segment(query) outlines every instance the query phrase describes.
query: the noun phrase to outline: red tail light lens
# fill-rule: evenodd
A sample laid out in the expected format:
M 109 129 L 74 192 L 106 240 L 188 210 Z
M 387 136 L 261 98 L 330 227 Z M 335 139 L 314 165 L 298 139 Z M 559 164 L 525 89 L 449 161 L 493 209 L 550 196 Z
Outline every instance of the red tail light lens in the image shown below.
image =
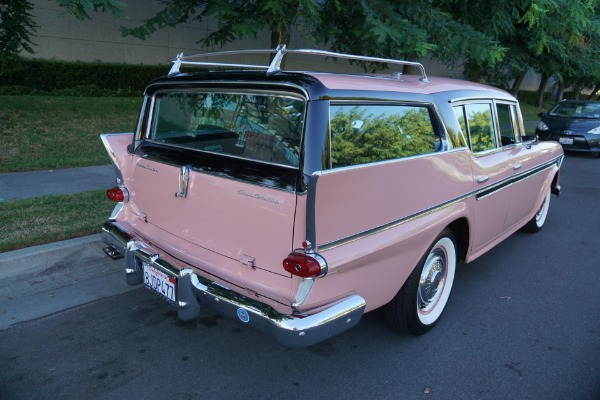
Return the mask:
M 283 268 L 288 272 L 294 275 L 304 278 L 317 277 L 325 275 L 327 271 L 327 265 L 324 259 L 317 254 L 309 255 L 301 253 L 293 253 L 283 260 Z
M 126 202 L 128 199 L 128 192 L 126 188 L 124 187 L 114 187 L 106 191 L 106 195 L 108 199 L 117 202 Z

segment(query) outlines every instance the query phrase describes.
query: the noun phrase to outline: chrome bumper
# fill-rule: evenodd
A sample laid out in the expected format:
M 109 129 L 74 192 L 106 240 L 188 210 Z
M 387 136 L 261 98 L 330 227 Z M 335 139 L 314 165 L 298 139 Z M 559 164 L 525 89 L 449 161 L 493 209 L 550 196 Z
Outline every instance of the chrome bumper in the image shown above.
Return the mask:
M 206 306 L 243 324 L 251 326 L 273 336 L 280 344 L 289 347 L 299 347 L 312 345 L 348 330 L 359 322 L 366 305 L 365 301 L 361 296 L 353 295 L 332 304 L 326 309 L 308 316 L 298 316 L 278 313 L 270 306 L 235 292 L 196 274 L 191 268 L 181 268 L 165 261 L 154 249 L 138 240 L 117 223 L 109 220 L 103 225 L 102 239 L 109 247 L 104 251 L 113 258 L 117 258 L 114 251 L 126 258 L 126 279 L 128 284 L 133 285 L 141 284 L 143 280 L 142 262 L 149 264 L 176 279 L 176 305 L 179 319 L 190 320 L 199 317 L 201 306 Z

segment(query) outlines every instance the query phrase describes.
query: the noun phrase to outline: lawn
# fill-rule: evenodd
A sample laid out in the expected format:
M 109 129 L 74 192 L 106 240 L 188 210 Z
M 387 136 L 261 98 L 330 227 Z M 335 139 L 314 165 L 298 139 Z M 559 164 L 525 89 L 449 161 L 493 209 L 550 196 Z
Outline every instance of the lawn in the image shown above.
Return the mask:
M 43 197 L 37 198 L 0 202 L 0 252 L 87 235 L 100 232 L 102 223 L 108 218 L 116 203 L 107 199 L 103 190 L 84 192 L 84 193 Z
M 555 103 L 553 100 L 545 100 L 543 108 L 537 108 L 536 106 L 522 102 L 520 102 L 520 106 L 524 122 L 525 121 L 539 121 L 538 113 L 544 112 L 549 110 Z
M 19 96 L 0 96 L 0 173 L 100 165 L 110 163 L 99 138 L 99 134 L 105 132 L 130 132 L 134 130 L 142 98 L 100 97 Z
M 103 132 L 130 132 L 134 130 L 142 98 L 96 97 L 20 96 L 0 96 L 0 172 L 12 172 L 63 168 L 109 164 L 109 160 L 98 135 Z M 38 198 L 0 202 L 0 252 L 97 233 L 115 205 L 105 197 L 101 190 L 62 196 L 49 196 Z

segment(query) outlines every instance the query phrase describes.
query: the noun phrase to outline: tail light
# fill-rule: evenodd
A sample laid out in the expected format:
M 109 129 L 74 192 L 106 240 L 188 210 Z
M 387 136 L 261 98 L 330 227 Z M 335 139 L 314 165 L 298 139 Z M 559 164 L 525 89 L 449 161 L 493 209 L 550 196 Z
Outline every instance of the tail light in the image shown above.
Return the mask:
M 304 278 L 321 277 L 326 274 L 328 269 L 326 261 L 321 256 L 316 253 L 312 253 L 306 254 L 307 253 L 293 252 L 288 257 L 283 260 L 283 268 L 288 272 L 294 275 Z
M 117 202 L 127 202 L 129 198 L 129 194 L 127 189 L 123 186 L 116 186 L 106 191 L 106 195 L 108 199 Z

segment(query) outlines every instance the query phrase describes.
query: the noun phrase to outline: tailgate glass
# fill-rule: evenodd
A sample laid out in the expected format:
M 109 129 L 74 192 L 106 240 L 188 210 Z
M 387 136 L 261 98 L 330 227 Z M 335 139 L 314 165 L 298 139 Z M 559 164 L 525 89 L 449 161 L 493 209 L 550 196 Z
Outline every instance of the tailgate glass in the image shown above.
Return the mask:
M 301 138 L 305 111 L 305 100 L 288 94 L 258 93 L 202 92 L 177 92 L 163 91 L 157 93 L 154 98 L 152 122 L 148 136 L 148 140 L 163 144 L 226 155 L 295 167 L 299 166 Z

